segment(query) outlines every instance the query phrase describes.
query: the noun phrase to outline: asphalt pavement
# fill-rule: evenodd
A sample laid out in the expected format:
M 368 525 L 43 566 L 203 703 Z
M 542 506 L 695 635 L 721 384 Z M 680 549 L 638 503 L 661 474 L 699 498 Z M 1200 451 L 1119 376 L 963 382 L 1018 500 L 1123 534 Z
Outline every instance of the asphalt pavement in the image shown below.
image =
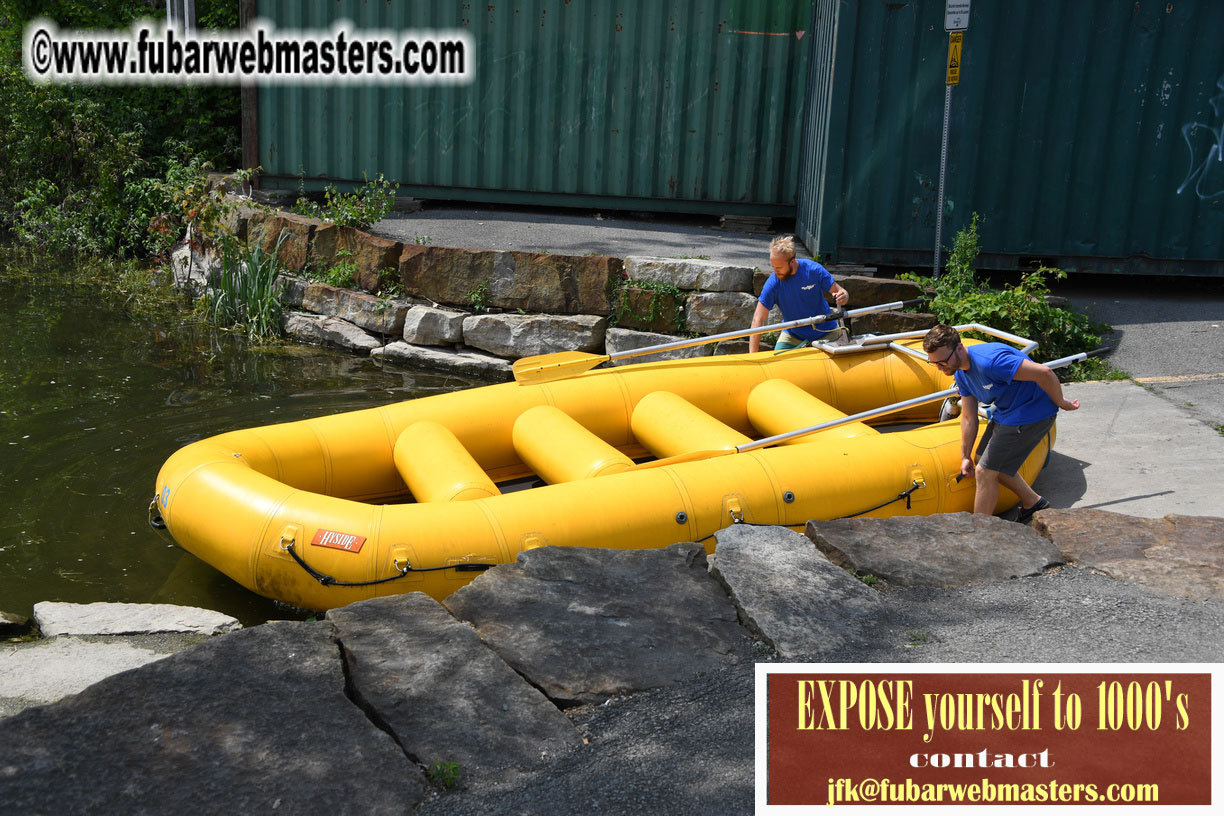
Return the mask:
M 1224 274 L 1215 279 L 1105 278 L 1086 276 L 1069 280 L 1054 287 L 1054 291 L 1096 320 L 1111 325 L 1115 332 L 1107 340 L 1110 363 L 1156 394 L 1213 427 L 1224 427 Z
M 706 259 L 736 266 L 768 268 L 768 248 L 773 232 L 746 233 L 721 229 L 718 218 L 651 214 L 605 213 L 596 211 L 523 208 L 481 208 L 430 202 L 421 211 L 410 213 L 395 212 L 375 225 L 370 232 L 407 243 L 474 249 L 517 251 L 573 255 L 645 256 Z

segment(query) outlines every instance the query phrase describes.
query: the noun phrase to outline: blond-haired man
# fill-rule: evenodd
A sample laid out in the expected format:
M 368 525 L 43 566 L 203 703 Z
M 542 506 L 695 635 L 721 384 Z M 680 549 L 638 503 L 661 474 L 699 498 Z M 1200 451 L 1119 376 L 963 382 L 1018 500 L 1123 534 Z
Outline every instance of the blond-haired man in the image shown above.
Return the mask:
M 849 302 L 849 294 L 822 265 L 812 260 L 795 258 L 794 236 L 778 236 L 770 243 L 770 262 L 773 272 L 763 287 L 750 326 L 756 328 L 765 324 L 771 310 L 776 304 L 780 307 L 784 320 L 790 321 L 829 313 L 832 309 L 824 294 L 829 291 L 838 307 Z M 836 320 L 829 320 L 815 326 L 802 326 L 783 331 L 774 350 L 784 350 L 797 347 L 809 342 L 841 338 L 844 331 Z M 751 335 L 749 342 L 749 352 L 759 351 L 761 335 Z

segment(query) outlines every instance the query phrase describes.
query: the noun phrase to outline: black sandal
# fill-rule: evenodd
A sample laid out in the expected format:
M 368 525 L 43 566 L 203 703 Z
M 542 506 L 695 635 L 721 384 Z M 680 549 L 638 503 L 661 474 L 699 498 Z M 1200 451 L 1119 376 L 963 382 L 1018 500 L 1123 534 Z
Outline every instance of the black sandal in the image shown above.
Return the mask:
M 1039 501 L 1030 508 L 1021 507 L 1016 520 L 1019 523 L 1028 523 L 1036 512 L 1050 507 L 1048 500 L 1043 497 L 1039 497 Z

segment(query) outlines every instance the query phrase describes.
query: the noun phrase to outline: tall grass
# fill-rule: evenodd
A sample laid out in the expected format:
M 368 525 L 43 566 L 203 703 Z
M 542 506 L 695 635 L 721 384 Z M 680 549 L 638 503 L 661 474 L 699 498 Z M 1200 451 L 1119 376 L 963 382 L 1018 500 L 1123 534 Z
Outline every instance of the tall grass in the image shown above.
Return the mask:
M 209 288 L 208 318 L 216 325 L 242 328 L 250 339 L 262 340 L 280 336 L 283 328 L 282 324 L 284 309 L 281 297 L 285 285 L 278 279 L 283 268 L 277 256 L 288 234 L 283 231 L 271 253 L 258 246 L 241 245 L 231 237 L 224 238 L 222 245 L 222 265 L 219 280 Z

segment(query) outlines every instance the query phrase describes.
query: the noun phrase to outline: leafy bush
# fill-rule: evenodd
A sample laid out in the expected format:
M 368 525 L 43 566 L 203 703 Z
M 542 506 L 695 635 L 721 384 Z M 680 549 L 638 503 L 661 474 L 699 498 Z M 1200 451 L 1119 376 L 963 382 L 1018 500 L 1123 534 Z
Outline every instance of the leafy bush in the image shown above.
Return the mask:
M 358 229 L 365 229 L 385 217 L 393 206 L 398 184 L 393 184 L 381 174 L 373 181 L 367 180 L 363 186 L 350 193 L 340 193 L 333 184 L 325 188 L 323 205 L 300 196 L 292 211 L 299 214 Z
M 132 87 L 35 85 L 27 81 L 21 67 L 21 38 L 25 25 L 36 16 L 48 16 L 65 29 L 126 29 L 135 19 L 164 13 L 164 6 L 146 0 L 67 0 L 51 4 L 37 0 L 0 0 L 0 135 L 0 232 L 46 250 L 141 255 L 164 247 L 164 233 L 149 232 L 150 222 L 173 204 L 155 182 L 170 172 L 184 142 L 192 154 L 231 167 L 239 160 L 240 95 L 236 87 Z M 197 0 L 200 24 L 233 29 L 237 24 L 237 4 L 223 0 Z
M 979 250 L 978 214 L 974 213 L 968 226 L 957 233 L 945 272 L 937 279 L 910 274 L 902 277 L 916 281 L 935 292 L 927 306 L 940 322 L 950 325 L 979 323 L 1037 341 L 1040 359 L 1053 359 L 1099 348 L 1103 334 L 1110 330 L 1109 326 L 1095 322 L 1083 314 L 1052 305 L 1049 301 L 1048 279 L 1061 280 L 1067 276 L 1063 270 L 1044 266 L 1024 274 L 1019 283 L 996 290 L 978 279 L 974 267 Z

